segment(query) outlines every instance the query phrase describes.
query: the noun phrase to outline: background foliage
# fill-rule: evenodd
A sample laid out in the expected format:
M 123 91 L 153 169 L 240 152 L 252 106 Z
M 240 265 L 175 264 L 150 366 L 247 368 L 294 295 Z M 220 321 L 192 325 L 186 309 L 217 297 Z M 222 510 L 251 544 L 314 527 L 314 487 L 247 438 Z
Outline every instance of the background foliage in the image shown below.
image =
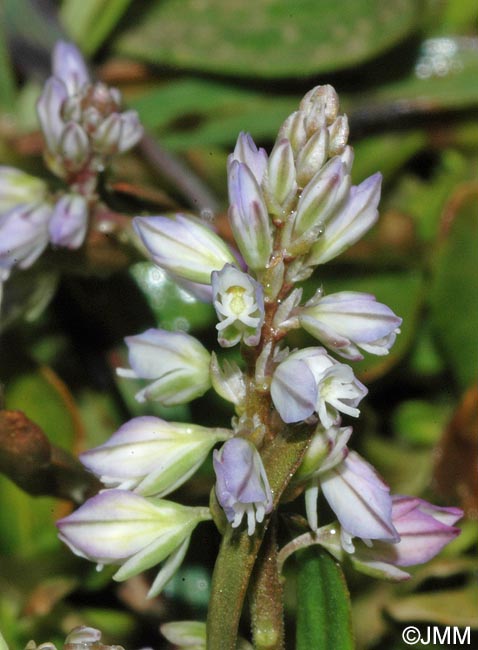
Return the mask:
M 475 543 L 478 535 L 477 423 L 478 239 L 478 10 L 475 0 L 341 0 L 206 0 L 62 0 L 4 0 L 0 17 L 0 162 L 46 177 L 33 104 L 49 71 L 49 51 L 59 37 L 75 40 L 89 58 L 98 77 L 121 89 L 130 107 L 137 109 L 150 136 L 134 153 L 120 158 L 102 186 L 103 197 L 116 210 L 131 215 L 185 209 L 213 209 L 220 229 L 225 230 L 225 160 L 240 130 L 248 130 L 262 146 L 270 147 L 279 125 L 307 90 L 320 82 L 335 85 L 351 123 L 351 138 L 356 154 L 354 183 L 379 169 L 385 176 L 380 222 L 368 237 L 307 283 L 306 292 L 322 282 L 326 292 L 349 288 L 372 292 L 404 319 L 402 333 L 390 355 L 360 362 L 358 371 L 370 390 L 354 443 L 379 468 L 395 492 L 421 495 L 444 505 L 460 505 L 466 512 L 462 535 L 435 560 L 415 571 L 411 581 L 397 587 L 349 573 L 357 648 L 401 648 L 400 632 L 406 624 L 478 626 Z M 57 539 L 53 521 L 70 511 L 75 488 L 92 489 L 68 455 L 102 442 L 126 419 L 146 411 L 133 400 L 134 387 L 115 378 L 114 368 L 124 356 L 123 337 L 151 326 L 185 330 L 207 339 L 213 323 L 213 309 L 190 298 L 129 247 L 121 230 L 109 237 L 96 233 L 79 253 L 50 252 L 31 270 L 17 273 L 7 285 L 1 321 L 0 355 L 5 409 L 20 409 L 46 433 L 55 450 L 52 473 L 29 481 L 27 457 L 35 464 L 35 451 L 19 445 L 9 448 L 2 427 L 0 467 L 8 476 L 0 476 L 0 627 L 12 650 L 21 649 L 30 638 L 60 643 L 69 629 L 80 623 L 102 628 L 105 642 L 164 648 L 157 625 L 169 619 L 205 618 L 211 569 L 218 540 L 212 526 L 197 533 L 187 562 L 162 596 L 146 603 L 147 575 L 118 585 L 64 548 Z M 193 405 L 155 412 L 176 419 L 195 419 L 204 424 L 227 424 L 228 409 L 209 393 Z M 286 587 L 289 622 L 293 626 L 297 589 L 308 577 L 289 563 Z M 207 466 L 188 485 L 188 501 L 206 499 L 213 479 Z

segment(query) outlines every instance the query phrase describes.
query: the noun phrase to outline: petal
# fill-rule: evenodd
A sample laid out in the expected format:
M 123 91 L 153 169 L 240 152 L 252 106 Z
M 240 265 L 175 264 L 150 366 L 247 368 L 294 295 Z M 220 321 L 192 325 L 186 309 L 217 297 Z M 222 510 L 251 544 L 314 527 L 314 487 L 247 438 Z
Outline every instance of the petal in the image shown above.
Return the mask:
M 54 76 L 60 79 L 66 86 L 69 95 L 75 94 L 82 86 L 90 81 L 88 71 L 82 55 L 78 48 L 74 44 L 63 41 L 58 41 L 55 46 L 52 57 L 52 66 Z
M 160 217 L 135 217 L 134 226 L 137 233 L 150 254 L 154 262 L 166 270 L 184 279 L 204 284 L 209 284 L 212 271 L 219 270 L 227 263 L 235 263 L 233 255 L 223 240 L 219 237 L 208 227 L 199 220 L 192 217 L 177 214 L 174 218 Z
M 314 376 L 306 363 L 299 359 L 287 359 L 277 367 L 272 378 L 271 387 L 271 394 L 272 400 L 283 421 L 287 423 L 299 422 L 309 417 L 316 409 L 318 394 L 317 384 Z
M 228 169 L 228 183 L 230 204 L 229 217 L 232 230 L 239 249 L 249 267 L 253 269 L 264 269 L 272 252 L 272 227 L 262 193 L 253 174 L 246 165 L 234 160 Z
M 312 247 L 307 263 L 312 266 L 323 264 L 337 256 L 347 248 L 359 240 L 375 223 L 378 217 L 378 212 L 377 208 L 380 197 L 381 179 L 381 174 L 377 173 L 364 181 L 358 186 L 352 187 L 346 204 L 336 212 L 327 224 L 322 235 Z
M 122 561 L 159 538 L 164 532 L 164 527 L 158 519 L 157 510 L 148 500 L 127 491 L 119 490 L 107 490 L 86 501 L 78 510 L 57 522 L 61 539 L 77 554 L 100 563 Z
M 379 477 L 372 466 L 365 461 L 356 453 L 350 452 L 348 457 L 341 464 L 321 475 L 321 485 L 322 491 L 329 504 L 336 514 L 342 526 L 350 535 L 368 539 L 379 539 L 393 541 L 397 541 L 399 538 L 392 521 L 392 503 L 388 487 Z

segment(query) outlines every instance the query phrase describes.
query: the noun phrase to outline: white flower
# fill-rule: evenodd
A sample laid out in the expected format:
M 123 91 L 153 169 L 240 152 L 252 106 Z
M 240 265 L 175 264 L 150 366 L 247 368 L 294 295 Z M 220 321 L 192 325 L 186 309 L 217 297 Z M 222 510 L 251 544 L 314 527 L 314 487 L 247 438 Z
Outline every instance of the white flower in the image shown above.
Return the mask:
M 154 379 L 153 383 L 137 393 L 136 398 L 140 403 L 149 399 L 158 401 L 165 405 L 172 405 L 185 403 L 202 395 L 211 385 L 209 372 L 210 354 L 198 340 L 184 332 L 173 332 L 152 328 L 136 336 L 126 337 L 125 341 L 129 348 L 129 361 L 132 369 L 117 368 L 117 374 L 123 377 L 132 378 Z
M 328 428 L 337 423 L 340 411 L 357 418 L 360 412 L 357 405 L 367 392 L 365 387 L 355 376 L 349 365 L 339 363 L 327 354 L 324 348 L 314 347 L 293 352 L 275 369 L 271 384 L 271 394 L 273 402 L 282 419 L 287 423 L 298 422 L 306 419 L 316 411 L 324 427 Z
M 230 264 L 226 264 L 221 271 L 213 272 L 211 278 L 214 300 L 214 306 L 220 322 L 216 326 L 219 343 L 224 347 L 231 347 L 243 339 L 246 345 L 253 346 L 258 344 L 260 337 L 260 333 L 264 318 L 264 306 L 262 286 L 249 275 L 240 271 Z

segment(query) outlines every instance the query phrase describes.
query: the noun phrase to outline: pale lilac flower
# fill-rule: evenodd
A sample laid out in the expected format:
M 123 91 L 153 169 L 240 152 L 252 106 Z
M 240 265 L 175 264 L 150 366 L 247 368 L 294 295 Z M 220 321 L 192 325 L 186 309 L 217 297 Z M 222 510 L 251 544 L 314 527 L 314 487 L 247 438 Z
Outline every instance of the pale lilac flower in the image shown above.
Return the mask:
M 361 360 L 363 356 L 358 348 L 370 353 L 378 355 L 387 355 L 396 338 L 402 319 L 396 316 L 390 308 L 383 304 L 376 301 L 374 295 L 358 292 L 344 292 L 324 296 L 320 294 L 309 301 L 299 312 L 299 322 L 302 327 L 334 352 L 347 359 L 354 360 Z
M 76 123 L 71 121 L 66 123 L 61 135 L 57 150 L 58 155 L 61 157 L 67 171 L 76 171 L 82 168 L 88 159 L 90 151 L 89 139 L 86 133 L 82 127 Z
M 347 248 L 358 241 L 375 223 L 378 217 L 377 207 L 379 203 L 382 177 L 380 173 L 376 173 L 358 185 L 351 188 L 346 203 L 337 210 L 327 223 L 321 236 L 313 246 L 307 259 L 307 265 L 312 266 L 326 263 L 340 254 Z
M 156 496 L 163 497 L 176 489 L 191 477 L 203 463 L 211 449 L 217 442 L 227 440 L 232 434 L 229 430 L 176 422 L 168 422 L 154 416 L 142 416 L 134 418 L 120 427 L 103 445 L 87 451 L 80 455 L 81 462 L 99 478 L 105 486 L 131 490 L 144 496 Z
M 46 203 L 37 204 L 20 204 L 0 216 L 0 268 L 4 274 L 4 279 L 12 268 L 16 266 L 23 269 L 30 267 L 38 258 L 46 247 L 49 239 L 48 225 L 52 215 L 52 207 Z
M 241 409 L 246 399 L 246 391 L 244 374 L 236 363 L 224 358 L 221 365 L 216 355 L 213 351 L 211 357 L 210 372 L 211 376 L 212 386 L 217 393 L 226 400 L 231 402 Z
M 295 198 L 297 190 L 296 171 L 293 151 L 289 139 L 283 138 L 277 141 L 271 153 L 268 163 L 266 176 L 263 183 L 263 187 L 267 203 L 270 211 L 279 216 L 283 217 L 283 212 L 286 208 L 288 201 Z
M 133 222 L 136 231 L 151 257 L 154 263 L 174 275 L 186 280 L 202 284 L 209 284 L 212 272 L 223 268 L 226 263 L 234 263 L 235 259 L 225 242 L 210 228 L 198 219 L 193 217 L 180 214 L 176 214 L 173 218 L 159 216 L 147 217 L 136 217 Z
M 352 149 L 348 146 L 341 156 L 335 156 L 314 175 L 303 191 L 297 207 L 297 212 L 294 218 L 292 234 L 292 241 L 296 240 L 310 230 L 319 227 L 322 237 L 322 229 L 325 233 L 329 227 L 328 223 L 335 211 L 339 210 L 350 190 L 350 174 L 353 158 Z
M 55 77 L 51 77 L 46 81 L 41 95 L 37 103 L 37 114 L 42 132 L 45 138 L 48 150 L 53 153 L 57 151 L 65 125 L 65 120 L 62 116 L 62 108 L 68 97 L 68 93 L 66 87 L 63 82 Z
M 86 200 L 83 196 L 76 194 L 65 194 L 58 200 L 53 209 L 53 213 L 49 225 L 50 240 L 53 245 L 66 247 L 72 249 L 80 248 L 85 238 L 88 224 L 88 209 Z
M 241 132 L 238 137 L 234 151 L 228 158 L 228 169 L 234 160 L 246 165 L 252 173 L 258 185 L 262 182 L 268 161 L 267 152 L 262 148 L 258 148 L 255 143 L 251 135 L 248 133 Z
M 121 124 L 121 133 L 117 145 L 118 152 L 122 153 L 130 149 L 138 143 L 143 134 L 143 128 L 140 122 L 139 117 L 137 112 L 133 110 L 128 110 L 120 114 Z
M 316 411 L 324 428 L 329 428 L 338 422 L 340 412 L 357 418 L 360 412 L 357 406 L 367 392 L 366 388 L 355 376 L 349 365 L 339 363 L 327 354 L 324 348 L 314 347 L 295 351 L 278 365 L 273 375 L 271 385 L 271 394 L 274 405 L 285 423 L 304 421 Z
M 372 466 L 368 463 L 355 452 L 350 451 L 343 461 L 330 469 L 320 473 L 320 488 L 330 506 L 335 513 L 342 527 L 341 539 L 342 545 L 347 552 L 351 553 L 355 550 L 352 541 L 352 537 L 358 537 L 367 542 L 371 540 L 379 540 L 396 543 L 400 540 L 400 536 L 395 527 L 392 515 L 392 500 L 389 492 L 389 488 L 378 475 Z
M 165 405 L 182 404 L 202 395 L 211 386 L 209 372 L 210 354 L 198 340 L 184 332 L 174 332 L 152 328 L 138 335 L 126 337 L 125 341 L 129 349 L 129 361 L 131 369 L 117 368 L 117 374 L 123 377 L 138 379 L 154 379 L 153 383 L 140 391 L 136 395 L 136 400 L 143 402 L 149 399 L 158 401 Z
M 249 536 L 254 533 L 256 522 L 261 523 L 266 515 L 271 512 L 273 503 L 272 496 L 267 476 L 259 453 L 254 445 L 245 439 L 237 437 L 228 440 L 220 450 L 215 450 L 213 456 L 213 462 L 217 480 L 216 485 L 216 496 L 233 528 L 238 527 L 243 519 L 246 514 Z
M 272 233 L 272 226 L 262 192 L 254 175 L 247 165 L 236 160 L 232 160 L 228 166 L 228 182 L 230 206 L 228 214 L 234 237 L 240 252 L 248 266 L 255 270 L 265 269 L 271 255 L 273 242 Z
M 64 84 L 69 95 L 73 95 L 79 92 L 84 85 L 90 82 L 89 74 L 83 57 L 80 51 L 74 44 L 63 41 L 58 41 L 55 45 L 52 56 L 52 69 L 54 77 L 60 79 Z
M 392 499 L 392 513 L 393 523 L 400 537 L 400 541 L 394 544 L 374 543 L 372 548 L 361 549 L 357 551 L 358 557 L 362 560 L 367 558 L 401 567 L 425 563 L 440 552 L 442 548 L 454 539 L 461 531 L 453 525 L 464 515 L 460 509 L 453 507 L 438 507 L 422 499 L 408 496 L 394 495 Z
M 311 439 L 309 445 L 299 468 L 295 474 L 293 480 L 295 482 L 303 482 L 318 477 L 320 473 L 328 470 L 334 467 L 341 462 L 348 455 L 347 443 L 352 433 L 352 427 L 347 427 L 333 426 L 327 429 L 319 425 Z
M 215 326 L 218 331 L 218 340 L 221 346 L 230 347 L 243 340 L 246 345 L 253 346 L 258 344 L 264 317 L 264 303 L 262 286 L 250 276 L 227 263 L 220 271 L 214 271 L 211 276 L 211 281 L 213 292 L 213 303 L 220 322 Z
M 38 116 L 48 149 L 45 153 L 45 159 L 52 172 L 61 177 L 80 170 L 85 167 L 96 172 L 104 166 L 104 157 L 125 151 L 135 145 L 142 136 L 143 132 L 136 111 L 120 112 L 121 94 L 117 89 L 109 87 L 102 83 L 94 83 L 90 80 L 87 68 L 81 53 L 73 44 L 60 41 L 55 46 L 52 57 L 53 75 L 46 83 L 37 105 Z
M 208 508 L 200 507 L 186 507 L 173 502 L 156 498 L 146 498 L 125 490 L 112 489 L 104 491 L 85 502 L 78 510 L 57 522 L 60 539 L 67 544 L 75 554 L 95 562 L 101 566 L 105 564 L 120 564 L 120 568 L 113 576 L 114 580 L 123 581 L 157 564 L 166 560 L 147 596 L 151 597 L 157 594 L 172 576 L 184 558 L 193 531 L 198 523 L 211 518 Z
M 42 180 L 13 167 L 0 165 L 0 215 L 15 207 L 20 204 L 35 204 L 40 203 L 45 199 L 47 186 Z

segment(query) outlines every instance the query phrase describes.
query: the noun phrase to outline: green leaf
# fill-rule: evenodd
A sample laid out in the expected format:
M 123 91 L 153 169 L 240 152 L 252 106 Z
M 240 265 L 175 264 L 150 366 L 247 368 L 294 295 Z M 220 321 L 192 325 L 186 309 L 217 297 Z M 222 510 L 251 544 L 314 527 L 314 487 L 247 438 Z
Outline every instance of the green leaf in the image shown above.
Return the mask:
M 476 268 L 476 252 L 478 248 L 478 205 L 475 190 L 460 200 L 459 205 L 451 216 L 451 220 L 438 245 L 434 259 L 434 273 L 430 292 L 431 320 L 434 333 L 460 387 L 465 390 L 476 379 L 476 372 L 478 365 L 478 346 L 476 342 L 476 333 L 478 329 L 478 276 Z
M 51 442 L 69 451 L 73 450 L 75 439 L 79 432 L 78 414 L 72 397 L 67 388 L 51 369 L 43 367 L 14 377 L 8 384 L 5 393 L 6 407 L 11 410 L 21 410 L 33 421 L 41 427 Z
M 320 72 L 336 70 L 365 61 L 391 47 L 415 30 L 419 23 L 422 3 L 411 0 L 390 0 L 386 3 L 376 0 L 302 0 L 296 3 L 289 3 L 282 0 L 210 0 L 204 3 L 193 0 L 164 0 L 154 4 L 142 17 L 139 25 L 132 28 L 119 40 L 118 48 L 121 53 L 142 58 L 152 63 L 230 75 L 264 77 L 288 77 L 305 76 Z
M 415 399 L 417 400 L 407 400 L 400 403 L 393 415 L 393 428 L 398 437 L 405 442 L 426 446 L 431 446 L 437 443 L 442 435 L 448 421 L 451 416 L 451 405 L 442 403 Z
M 316 648 L 322 650 L 352 650 L 354 646 L 352 631 L 351 615 L 349 594 L 341 568 L 328 552 L 318 547 L 305 550 L 297 553 L 298 570 L 297 585 L 297 617 L 296 650 L 309 650 Z
M 358 183 L 379 170 L 383 175 L 385 181 L 389 181 L 392 176 L 413 156 L 424 147 L 426 140 L 425 134 L 418 131 L 412 131 L 408 133 L 390 133 L 370 136 L 354 145 L 355 154 L 353 171 L 354 181 Z
M 157 326 L 163 329 L 172 330 L 190 331 L 205 328 L 211 325 L 215 316 L 212 305 L 200 301 L 172 281 L 160 268 L 149 262 L 141 262 L 134 265 L 130 271 L 133 278 L 142 292 L 157 321 Z
M 478 103 L 478 89 L 475 82 L 478 72 L 478 61 L 475 48 L 470 40 L 462 37 L 447 38 L 437 38 L 425 40 L 422 44 L 421 53 L 415 65 L 413 74 L 399 80 L 382 85 L 377 92 L 364 96 L 364 104 L 375 103 L 375 110 L 379 110 L 377 104 L 384 102 L 397 102 L 397 106 L 409 113 L 418 110 L 426 114 L 449 109 L 462 109 Z
M 91 55 L 100 47 L 116 25 L 132 0 L 64 0 L 60 12 L 60 16 L 64 26 L 71 37 L 75 40 L 85 53 Z
M 42 10 L 41 4 L 32 0 L 3 0 L 3 5 L 6 31 L 9 36 L 20 36 L 22 41 L 41 49 L 50 50 L 57 40 L 64 37 L 57 23 L 47 12 Z
M 161 138 L 163 145 L 179 150 L 201 146 L 228 145 L 234 142 L 240 130 L 247 130 L 256 138 L 274 138 L 278 128 L 287 115 L 297 108 L 299 98 L 292 96 L 276 96 L 253 90 L 241 88 L 229 83 L 186 77 L 151 90 L 130 102 L 130 106 L 138 111 L 145 127 L 154 130 Z
M 387 605 L 387 612 L 397 621 L 422 621 L 451 626 L 469 626 L 474 628 L 478 627 L 478 620 L 476 614 L 476 604 L 478 596 L 478 586 L 472 583 L 460 589 L 446 590 L 414 594 L 397 600 Z
M 13 109 L 15 98 L 15 85 L 11 62 L 8 54 L 4 14 L 4 5 L 0 3 L 0 86 L 1 90 L 0 97 L 0 110 L 8 111 Z M 0 650 L 2 640 L 0 635 Z

